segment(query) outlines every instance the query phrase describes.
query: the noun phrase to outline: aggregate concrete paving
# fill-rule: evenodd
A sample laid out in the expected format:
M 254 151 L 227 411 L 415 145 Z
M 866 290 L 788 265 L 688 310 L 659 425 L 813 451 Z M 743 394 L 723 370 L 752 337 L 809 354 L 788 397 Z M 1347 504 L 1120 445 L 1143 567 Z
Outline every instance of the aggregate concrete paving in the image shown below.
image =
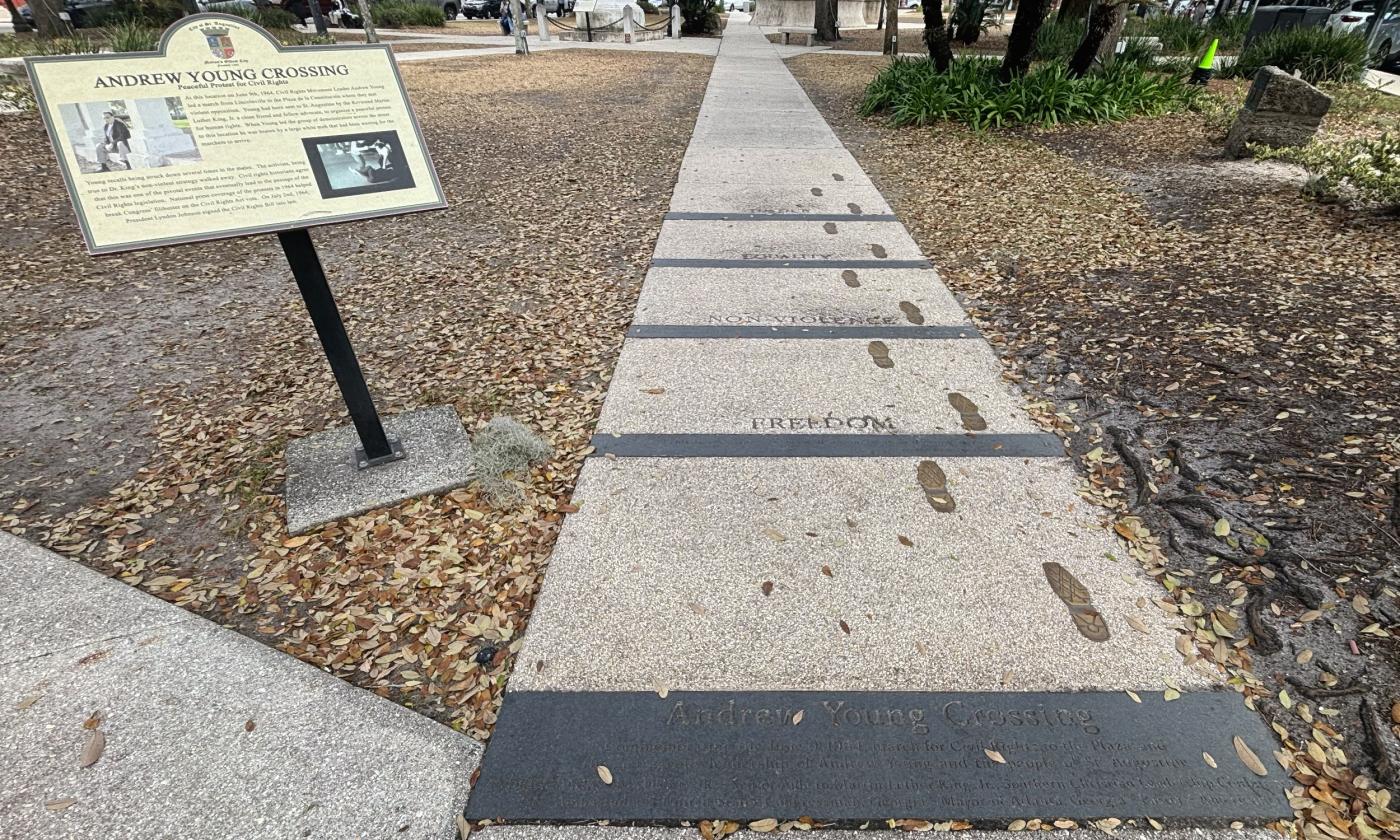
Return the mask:
M 0 535 L 0 650 L 7 651 L 0 673 L 0 752 L 7 760 L 0 788 L 0 835 L 35 840 L 98 837 L 121 840 L 195 836 L 212 839 L 394 837 L 446 840 L 457 837 L 455 814 L 464 803 L 481 746 L 466 736 L 265 646 L 5 533 Z M 83 724 L 95 714 L 106 745 L 92 766 L 79 766 L 91 733 Z
M 1054 436 L 1038 431 L 982 338 L 897 334 L 899 328 L 968 326 L 968 319 L 899 222 L 852 218 L 888 212 L 888 204 L 818 116 L 760 32 L 731 17 L 672 202 L 659 243 L 599 421 L 595 455 L 586 462 L 507 691 L 505 709 L 520 691 L 1036 691 L 1214 689 L 1219 677 L 1177 653 L 1180 622 L 1156 604 L 1163 595 L 1112 530 L 1108 514 L 1078 496 L 1078 476 Z M 489 827 L 482 836 L 654 840 L 696 836 L 693 828 Z M 1181 840 L 1264 835 L 1187 829 L 1153 836 Z M 528 752 L 532 745 L 498 736 L 490 749 Z M 969 840 L 1002 840 L 1002 832 L 967 832 Z
M 880 370 L 871 358 L 868 340 L 746 339 L 633 339 L 625 343 L 598 426 L 598 433 L 739 433 L 781 431 L 820 434 L 828 431 L 914 434 L 967 432 L 959 413 L 950 403 L 949 394 L 960 393 L 975 403 L 989 433 L 1039 431 L 999 379 L 1000 365 L 984 341 L 962 339 L 884 340 L 895 367 Z M 813 424 L 809 420 L 835 417 L 835 421 Z
M 846 272 L 840 269 L 758 269 L 754 270 L 657 268 L 648 271 L 634 319 L 635 324 L 774 325 L 905 325 L 913 323 L 900 304 L 912 304 L 925 324 L 968 325 L 967 316 L 950 292 L 927 270 L 876 269 Z
M 1182 665 L 1173 647 L 1175 633 L 1156 605 L 1146 599 L 1137 566 L 1100 522 L 1101 512 L 1076 496 L 1072 469 L 1064 459 L 939 459 L 957 507 L 949 514 L 936 511 L 923 494 L 912 459 L 757 459 L 592 459 L 586 464 L 573 502 L 581 507 L 561 535 L 509 689 L 646 690 L 662 684 L 677 690 L 956 690 L 1165 689 L 1168 677 L 1184 688 L 1209 682 Z M 1042 562 L 1055 560 L 1086 584 L 1112 635 L 1096 643 L 1077 633 L 1068 611 L 1048 586 Z
M 899 222 L 719 221 L 691 221 L 665 220 L 654 251 L 657 259 L 788 259 L 837 261 L 844 260 L 922 260 L 924 255 Z
M 441 492 L 464 485 L 471 479 L 470 438 L 452 406 L 434 406 L 383 419 L 386 434 L 401 443 L 406 456 L 401 460 L 358 470 L 351 453 L 359 442 L 354 426 L 346 426 L 292 441 L 286 448 L 287 478 L 285 489 L 288 533 L 297 535 L 332 521 L 416 496 Z
M 671 211 L 798 213 L 861 213 L 875 215 L 889 214 L 893 212 L 876 189 L 868 184 L 835 184 L 820 190 L 820 195 L 814 195 L 809 186 L 797 184 L 759 184 L 748 186 L 728 184 L 689 183 L 678 186 L 672 197 Z

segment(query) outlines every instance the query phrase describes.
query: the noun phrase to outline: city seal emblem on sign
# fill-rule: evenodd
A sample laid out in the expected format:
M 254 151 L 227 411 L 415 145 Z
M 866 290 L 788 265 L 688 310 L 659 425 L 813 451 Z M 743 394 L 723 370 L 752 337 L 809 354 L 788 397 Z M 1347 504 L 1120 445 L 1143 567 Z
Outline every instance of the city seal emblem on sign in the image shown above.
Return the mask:
M 232 59 L 235 53 L 228 29 L 220 28 L 201 29 L 205 35 L 207 43 L 211 52 L 216 58 L 225 59 Z

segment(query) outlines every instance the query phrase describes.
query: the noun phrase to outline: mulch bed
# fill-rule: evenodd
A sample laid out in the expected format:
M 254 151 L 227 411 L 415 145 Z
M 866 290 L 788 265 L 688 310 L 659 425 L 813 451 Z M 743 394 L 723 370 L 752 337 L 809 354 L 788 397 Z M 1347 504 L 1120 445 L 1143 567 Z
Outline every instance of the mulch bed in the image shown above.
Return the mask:
M 268 236 L 94 259 L 86 256 L 41 126 L 35 115 L 0 116 L 0 127 L 15 151 L 0 182 L 0 260 L 14 268 L 0 277 L 0 502 L 0 526 L 473 734 L 485 738 L 590 436 L 695 120 L 711 63 L 707 57 L 577 51 L 482 58 L 468 64 L 417 63 L 402 68 L 451 206 L 443 211 L 317 229 L 313 234 L 380 410 L 388 415 L 427 405 L 452 403 L 470 430 L 492 416 L 512 415 L 550 441 L 557 455 L 518 481 L 526 501 L 512 509 L 494 510 L 474 488 L 413 500 L 289 539 L 282 522 L 283 449 L 287 440 L 348 422 L 282 253 Z
M 1400 720 L 1400 600 L 1400 405 L 1400 222 L 1376 211 L 1317 204 L 1299 195 L 1300 171 L 1288 166 L 1222 160 L 1218 151 L 1231 108 L 1104 126 L 978 136 L 952 125 L 900 130 L 855 115 L 856 102 L 884 59 L 807 55 L 788 64 L 1006 360 L 1008 377 L 1025 388 L 1035 413 L 1063 434 L 1085 471 L 1085 494 L 1113 510 L 1108 521 L 1165 589 L 1161 607 L 1183 619 L 1182 654 L 1211 662 L 1284 737 L 1303 837 L 1396 836 L 1395 814 L 1384 808 L 1400 768 L 1395 722 Z M 1373 135 L 1397 120 L 1392 101 L 1348 92 L 1324 127 L 1335 136 Z M 1215 88 L 1237 106 L 1245 85 L 1226 81 Z

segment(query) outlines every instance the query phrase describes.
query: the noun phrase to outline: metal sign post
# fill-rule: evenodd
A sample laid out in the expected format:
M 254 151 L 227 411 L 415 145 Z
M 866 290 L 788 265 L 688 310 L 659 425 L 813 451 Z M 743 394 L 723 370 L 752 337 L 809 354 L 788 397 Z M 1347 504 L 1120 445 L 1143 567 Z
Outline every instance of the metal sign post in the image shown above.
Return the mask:
M 302 228 L 277 233 L 361 443 L 354 449 L 354 462 L 359 470 L 399 460 L 406 456 L 399 442 L 386 435 L 308 231 Z

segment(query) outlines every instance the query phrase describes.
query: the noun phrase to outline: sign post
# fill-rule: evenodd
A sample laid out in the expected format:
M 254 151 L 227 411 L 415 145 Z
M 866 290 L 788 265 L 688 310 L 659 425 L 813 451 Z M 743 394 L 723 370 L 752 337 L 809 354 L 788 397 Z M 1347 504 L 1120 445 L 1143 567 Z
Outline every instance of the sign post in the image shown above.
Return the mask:
M 265 233 L 277 234 L 350 416 L 358 447 L 338 429 L 299 439 L 288 445 L 288 521 L 293 532 L 388 502 L 463 483 L 469 473 L 466 434 L 451 407 L 410 412 L 395 419 L 397 440 L 380 419 L 310 236 L 309 227 L 445 208 L 445 198 L 388 44 L 353 44 L 283 47 L 271 34 L 241 17 L 214 13 L 186 16 L 166 30 L 155 52 L 30 57 L 25 64 L 89 253 L 99 255 Z M 405 453 L 421 445 L 422 456 Z
M 354 450 L 355 467 L 363 469 L 402 459 L 405 454 L 400 443 L 386 435 L 308 231 L 303 228 L 277 233 L 361 443 Z

